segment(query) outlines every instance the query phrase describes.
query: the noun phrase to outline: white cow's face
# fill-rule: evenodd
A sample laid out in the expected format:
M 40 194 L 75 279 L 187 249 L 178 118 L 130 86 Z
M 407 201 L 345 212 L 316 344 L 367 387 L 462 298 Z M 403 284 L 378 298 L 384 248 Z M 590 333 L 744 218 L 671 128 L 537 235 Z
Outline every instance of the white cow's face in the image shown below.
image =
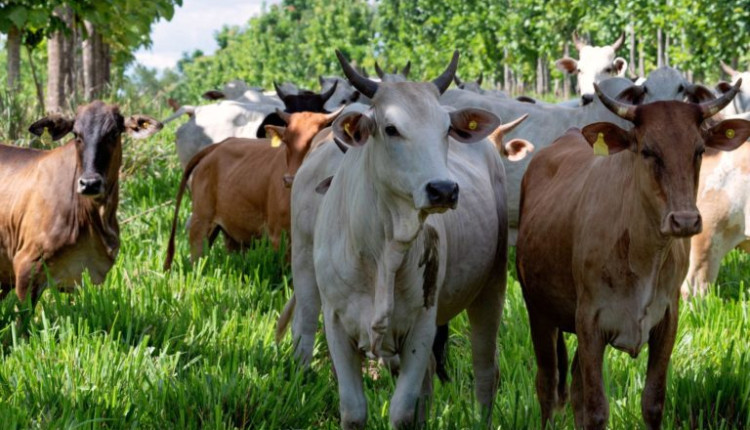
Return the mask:
M 334 124 L 334 132 L 337 138 L 350 145 L 359 146 L 366 144 L 366 162 L 372 176 L 367 179 L 374 181 L 377 189 L 384 190 L 395 197 L 411 202 L 415 210 L 427 213 L 443 212 L 457 206 L 459 189 L 447 166 L 449 137 L 465 143 L 470 143 L 483 139 L 499 125 L 500 121 L 494 114 L 476 109 L 466 109 L 449 113 L 438 102 L 438 91 L 432 83 L 399 83 L 381 83 L 373 99 L 372 109 L 364 114 L 352 113 L 340 117 Z
M 597 47 L 591 46 L 585 46 L 580 50 L 578 64 L 578 78 L 579 90 L 582 95 L 594 93 L 594 84 L 611 77 L 624 75 L 627 63 L 621 58 L 615 58 L 615 50 L 610 46 Z
M 739 92 L 735 98 L 735 102 L 738 106 L 739 113 L 750 111 L 750 72 L 744 72 L 735 74 L 732 78 L 732 85 L 736 84 L 739 79 L 742 79 L 742 83 Z

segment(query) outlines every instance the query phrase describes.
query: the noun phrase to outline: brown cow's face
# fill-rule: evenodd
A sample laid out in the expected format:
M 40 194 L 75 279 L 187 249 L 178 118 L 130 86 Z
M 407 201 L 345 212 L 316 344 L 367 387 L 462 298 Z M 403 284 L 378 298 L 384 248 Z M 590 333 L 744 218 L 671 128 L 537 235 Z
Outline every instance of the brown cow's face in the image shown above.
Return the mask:
M 48 116 L 34 123 L 28 131 L 40 137 L 46 130 L 56 140 L 64 136 L 69 132 L 73 132 L 77 155 L 77 168 L 80 173 L 76 183 L 77 194 L 94 198 L 101 197 L 116 183 L 121 160 L 121 134 L 125 132 L 135 139 L 151 136 L 164 126 L 158 121 L 145 115 L 134 115 L 126 119 L 121 115 L 117 106 L 106 104 L 100 101 L 95 101 L 87 105 L 78 108 L 75 119 L 65 119 L 57 115 Z
M 273 142 L 277 140 L 284 147 L 286 156 L 286 171 L 282 178 L 285 188 L 291 188 L 295 176 L 310 148 L 313 139 L 318 132 L 332 123 L 343 109 L 340 109 L 335 112 L 329 114 L 325 114 L 309 112 L 286 114 L 285 118 L 288 122 L 287 128 L 267 125 L 266 128 L 267 135 L 271 137 Z
M 641 190 L 641 194 L 660 222 L 660 232 L 666 236 L 687 237 L 700 233 L 702 229 L 702 218 L 696 206 L 697 191 L 702 156 L 707 146 L 724 150 L 731 150 L 739 146 L 750 134 L 750 122 L 739 120 L 725 121 L 705 131 L 701 129 L 703 118 L 699 105 L 675 101 L 662 101 L 638 106 L 634 120 L 635 127 L 629 132 L 609 123 L 596 123 L 584 128 L 583 134 L 593 146 L 601 138 L 608 147 L 610 154 L 627 149 L 635 155 L 633 179 Z

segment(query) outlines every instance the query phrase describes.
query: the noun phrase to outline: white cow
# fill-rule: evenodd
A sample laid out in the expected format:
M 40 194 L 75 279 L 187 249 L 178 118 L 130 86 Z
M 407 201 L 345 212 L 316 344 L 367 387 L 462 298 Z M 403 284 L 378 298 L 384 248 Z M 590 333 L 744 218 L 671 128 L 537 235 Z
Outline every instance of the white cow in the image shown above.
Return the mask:
M 208 91 L 203 94 L 203 98 L 210 100 L 230 100 L 242 103 L 257 103 L 275 105 L 283 109 L 285 105 L 276 93 L 265 94 L 263 88 L 257 87 L 249 87 L 243 80 L 233 80 L 226 84 L 221 91 L 215 90 Z
M 750 71 L 740 72 L 722 62 L 721 66 L 725 73 L 729 75 L 731 79 L 731 84 L 721 83 L 717 86 L 717 90 L 722 93 L 729 91 L 731 87 L 739 80 L 742 79 L 743 83 L 738 94 L 736 95 L 731 104 L 722 110 L 722 114 L 726 116 L 741 114 L 750 111 Z
M 327 77 L 319 76 L 319 81 L 321 88 L 321 92 L 325 92 L 332 88 L 336 84 L 336 88 L 333 94 L 328 100 L 325 105 L 325 109 L 329 111 L 334 111 L 342 106 L 356 102 L 360 99 L 361 94 L 349 84 L 349 82 L 342 78 L 338 77 Z
M 468 91 L 483 95 L 496 97 L 503 98 L 508 98 L 507 94 L 500 90 L 486 90 L 481 87 L 483 80 L 483 73 L 482 72 L 476 81 L 463 81 L 457 76 L 454 77 L 454 81 L 459 89 Z
M 401 71 L 400 73 L 395 66 L 392 73 L 388 73 L 382 70 L 379 65 L 377 61 L 375 61 L 375 69 L 378 76 L 381 82 L 406 82 L 408 78 L 410 71 L 411 63 L 409 60 Z
M 589 45 L 578 37 L 577 32 L 573 32 L 573 41 L 579 53 L 579 60 L 565 57 L 556 61 L 556 67 L 564 73 L 577 75 L 579 95 L 594 95 L 594 84 L 611 77 L 623 77 L 627 68 L 627 61 L 621 57 L 615 58 L 616 52 L 622 45 L 624 41 L 624 33 L 611 45 L 601 46 L 593 46 Z
M 474 108 L 449 113 L 438 104 L 438 95 L 449 85 L 457 65 L 457 52 L 447 70 L 432 83 L 375 83 L 357 74 L 338 52 L 345 74 L 359 91 L 373 100 L 373 105 L 363 113 L 351 112 L 342 116 L 333 126 L 335 137 L 351 148 L 345 155 L 333 144 L 324 144 L 309 156 L 297 175 L 292 191 L 293 225 L 293 268 L 297 306 L 294 317 L 295 339 L 304 359 L 309 359 L 320 307 L 322 303 L 327 339 L 339 382 L 341 418 L 343 428 L 362 428 L 366 421 L 366 406 L 361 377 L 361 360 L 365 354 L 399 364 L 399 377 L 390 408 L 391 421 L 396 427 L 423 419 L 424 397 L 432 391 L 431 347 L 437 323 L 442 324 L 466 308 L 470 316 L 477 396 L 488 416 L 498 384 L 497 336 L 505 291 L 507 249 L 503 167 L 496 148 L 484 138 L 500 123 L 494 115 Z M 313 196 L 315 184 L 335 173 L 325 196 Z

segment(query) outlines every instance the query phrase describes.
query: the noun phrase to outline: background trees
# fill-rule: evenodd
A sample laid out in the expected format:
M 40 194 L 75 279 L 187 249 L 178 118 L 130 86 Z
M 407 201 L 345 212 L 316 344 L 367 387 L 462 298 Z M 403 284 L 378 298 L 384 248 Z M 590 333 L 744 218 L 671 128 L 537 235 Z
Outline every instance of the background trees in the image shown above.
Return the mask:
M 628 59 L 631 75 L 644 74 L 661 65 L 669 65 L 684 70 L 688 78 L 715 83 L 720 77 L 719 61 L 724 61 L 742 69 L 750 59 L 750 0 L 713 1 L 709 0 L 570 0 L 379 0 L 373 3 L 364 1 L 283 0 L 249 21 L 247 28 L 225 28 L 216 36 L 221 48 L 212 56 L 185 57 L 181 65 L 182 85 L 173 92 L 177 98 L 195 98 L 208 88 L 238 78 L 271 89 L 273 81 L 293 81 L 313 88 L 318 74 L 339 74 L 332 50 L 339 48 L 359 64 L 371 70 L 376 58 L 383 67 L 401 66 L 412 59 L 412 76 L 425 78 L 440 72 L 454 47 L 462 51 L 459 76 L 471 80 L 484 71 L 485 81 L 514 92 L 554 93 L 562 97 L 571 91 L 570 81 L 554 68 L 554 60 L 565 55 L 577 56 L 570 35 L 575 30 L 595 44 L 610 44 L 624 31 L 628 36 L 618 55 Z

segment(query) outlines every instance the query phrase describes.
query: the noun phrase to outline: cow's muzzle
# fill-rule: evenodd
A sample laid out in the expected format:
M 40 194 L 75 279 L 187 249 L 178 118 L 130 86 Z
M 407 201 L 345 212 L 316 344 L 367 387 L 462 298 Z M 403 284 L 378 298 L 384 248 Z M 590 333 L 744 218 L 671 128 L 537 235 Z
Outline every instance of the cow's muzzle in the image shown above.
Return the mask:
M 456 182 L 443 180 L 444 181 L 432 181 L 426 184 L 425 190 L 429 206 L 425 209 L 455 209 L 457 205 L 459 193 L 459 187 Z
M 82 195 L 94 197 L 102 194 L 104 190 L 104 185 L 102 177 L 99 175 L 92 175 L 90 176 L 81 176 L 78 181 L 77 192 Z
M 661 229 L 661 233 L 666 235 L 678 237 L 688 237 L 700 233 L 702 230 L 702 219 L 700 213 L 697 211 L 674 211 L 667 214 L 662 223 Z

